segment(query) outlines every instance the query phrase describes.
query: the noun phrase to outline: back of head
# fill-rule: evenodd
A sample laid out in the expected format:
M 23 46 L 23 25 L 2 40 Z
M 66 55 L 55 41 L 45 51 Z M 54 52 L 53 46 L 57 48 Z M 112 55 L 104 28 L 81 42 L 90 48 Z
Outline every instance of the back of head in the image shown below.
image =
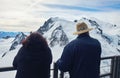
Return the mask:
M 34 32 L 30 34 L 23 42 L 23 46 L 27 47 L 28 48 L 35 48 L 39 47 L 40 48 L 48 46 L 47 42 L 43 36 L 39 33 L 38 32 Z

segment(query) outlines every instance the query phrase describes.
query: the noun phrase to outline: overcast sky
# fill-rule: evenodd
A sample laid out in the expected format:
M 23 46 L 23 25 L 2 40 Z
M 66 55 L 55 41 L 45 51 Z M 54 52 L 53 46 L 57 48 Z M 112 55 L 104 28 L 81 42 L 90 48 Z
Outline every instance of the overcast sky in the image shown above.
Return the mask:
M 43 26 L 44 21 L 50 18 L 51 17 L 58 17 L 69 20 L 79 19 L 82 17 L 94 17 L 100 20 L 114 24 L 116 24 L 120 26 L 120 0 L 0 0 L 0 30 L 9 31 L 34 31 L 38 29 L 42 24 Z

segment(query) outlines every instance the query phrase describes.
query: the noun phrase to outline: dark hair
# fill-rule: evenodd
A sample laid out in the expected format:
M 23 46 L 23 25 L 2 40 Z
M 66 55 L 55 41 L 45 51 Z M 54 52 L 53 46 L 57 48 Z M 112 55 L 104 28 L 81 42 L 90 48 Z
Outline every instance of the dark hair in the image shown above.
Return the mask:
M 22 44 L 24 44 L 22 45 L 28 48 L 34 48 L 32 47 L 37 48 L 38 47 L 43 48 L 47 46 L 48 46 L 46 39 L 38 32 L 34 32 L 32 33 L 24 40 L 23 40 Z

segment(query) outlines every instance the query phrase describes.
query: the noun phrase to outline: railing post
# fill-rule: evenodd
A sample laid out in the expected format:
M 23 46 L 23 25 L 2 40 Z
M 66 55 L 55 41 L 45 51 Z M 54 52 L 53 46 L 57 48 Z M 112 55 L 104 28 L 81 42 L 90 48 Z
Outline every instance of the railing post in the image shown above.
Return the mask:
M 60 78 L 64 78 L 64 72 L 62 71 L 60 71 Z
M 114 71 L 115 67 L 115 59 L 117 58 L 113 57 L 111 60 L 111 65 L 110 69 L 111 67 L 111 72 L 110 70 L 111 74 L 110 78 L 114 78 L 115 73 L 114 75 L 115 69 Z
M 120 78 L 120 56 L 118 56 L 118 78 Z
M 120 78 L 120 56 L 116 56 L 112 59 L 111 72 L 112 74 L 110 78 Z
M 56 64 L 57 63 L 54 63 L 54 67 L 53 74 L 53 78 L 58 78 L 58 68 Z
M 115 74 L 115 78 L 120 78 L 120 57 L 118 55 L 116 58 L 116 69 L 114 70 L 116 70 Z

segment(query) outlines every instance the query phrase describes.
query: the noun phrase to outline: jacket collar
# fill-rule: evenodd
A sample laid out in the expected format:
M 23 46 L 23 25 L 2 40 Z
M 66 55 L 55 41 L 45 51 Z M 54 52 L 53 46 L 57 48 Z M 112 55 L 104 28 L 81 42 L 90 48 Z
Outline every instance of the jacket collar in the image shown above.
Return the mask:
M 90 37 L 89 34 L 90 33 L 85 33 L 78 35 L 77 39 L 78 38 L 89 37 Z

